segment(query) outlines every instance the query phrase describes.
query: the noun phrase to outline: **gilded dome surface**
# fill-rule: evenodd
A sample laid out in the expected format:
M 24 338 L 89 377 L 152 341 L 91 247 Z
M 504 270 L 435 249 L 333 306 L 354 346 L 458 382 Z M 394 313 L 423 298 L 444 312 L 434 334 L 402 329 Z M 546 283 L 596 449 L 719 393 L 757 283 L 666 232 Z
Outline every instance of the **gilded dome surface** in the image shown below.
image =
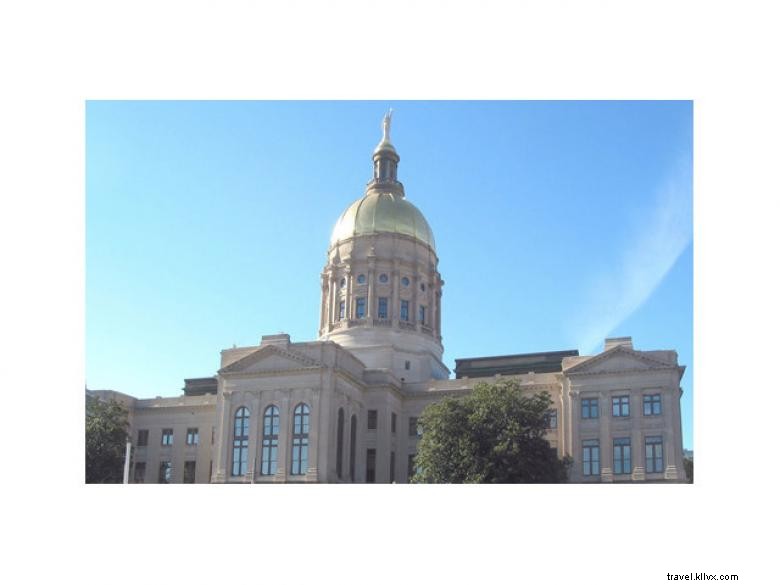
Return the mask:
M 380 233 L 393 233 L 402 234 L 413 237 L 428 245 L 435 250 L 435 245 L 433 233 L 428 223 L 421 212 L 401 195 L 387 192 L 371 191 L 363 197 L 352 203 L 339 218 L 332 232 L 330 244 L 356 236 Z

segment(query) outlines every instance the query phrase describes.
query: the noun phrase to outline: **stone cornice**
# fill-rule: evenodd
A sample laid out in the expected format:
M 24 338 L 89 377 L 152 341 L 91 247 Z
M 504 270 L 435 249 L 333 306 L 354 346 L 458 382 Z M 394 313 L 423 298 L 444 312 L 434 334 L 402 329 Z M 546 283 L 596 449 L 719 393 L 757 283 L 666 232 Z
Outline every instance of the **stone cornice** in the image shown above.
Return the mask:
M 219 374 L 226 379 L 243 379 L 259 377 L 273 377 L 299 373 L 312 373 L 321 371 L 324 368 L 321 366 L 312 366 L 308 367 L 269 370 L 250 372 L 226 372 L 220 371 Z
M 284 349 L 277 345 L 267 345 L 265 346 L 260 346 L 257 350 L 226 366 L 218 371 L 218 373 L 224 375 L 236 374 L 255 363 L 261 360 L 268 355 L 277 355 L 295 362 L 302 364 L 302 367 L 307 368 L 321 365 L 314 359 L 288 349 Z M 287 369 L 283 371 L 291 371 Z
M 674 371 L 679 369 L 679 367 L 666 365 L 662 367 L 642 368 L 636 368 L 613 370 L 604 370 L 581 372 L 573 372 L 570 377 L 575 378 L 575 377 L 596 376 L 623 374 L 631 374 L 655 372 L 670 371 Z M 570 376 L 567 372 L 566 376 Z
M 159 409 L 164 409 L 168 410 L 173 409 L 190 410 L 194 409 L 205 410 L 209 410 L 214 408 L 216 404 L 216 395 L 214 395 L 214 399 L 206 403 L 188 404 L 177 403 L 169 404 L 164 403 L 150 404 L 142 404 L 143 400 L 139 400 L 134 406 L 133 410 L 138 411 L 138 410 L 151 411 Z M 157 399 L 149 399 L 153 401 Z
M 660 370 L 679 369 L 678 365 L 665 362 L 649 357 L 640 352 L 620 346 L 617 346 L 602 353 L 584 360 L 569 368 L 563 370 L 563 374 L 568 377 L 582 375 L 595 375 L 636 372 L 644 372 L 654 370 Z M 619 354 L 624 355 L 647 364 L 647 368 L 614 369 L 589 371 L 591 367 Z

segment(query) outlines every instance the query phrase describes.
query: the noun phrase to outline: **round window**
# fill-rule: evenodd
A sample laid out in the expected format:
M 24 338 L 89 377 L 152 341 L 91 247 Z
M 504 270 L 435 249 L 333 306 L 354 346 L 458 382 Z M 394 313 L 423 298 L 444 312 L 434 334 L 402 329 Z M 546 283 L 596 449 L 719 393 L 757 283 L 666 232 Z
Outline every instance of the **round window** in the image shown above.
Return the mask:
M 409 286 L 410 282 L 409 278 L 407 277 L 403 277 L 401 282 L 404 287 Z
M 389 279 L 388 280 L 388 275 L 383 273 L 383 274 L 380 275 L 379 278 L 380 283 L 387 283 Z
M 366 280 L 366 278 L 364 274 L 360 274 L 357 278 L 358 285 L 359 284 L 365 284 Z

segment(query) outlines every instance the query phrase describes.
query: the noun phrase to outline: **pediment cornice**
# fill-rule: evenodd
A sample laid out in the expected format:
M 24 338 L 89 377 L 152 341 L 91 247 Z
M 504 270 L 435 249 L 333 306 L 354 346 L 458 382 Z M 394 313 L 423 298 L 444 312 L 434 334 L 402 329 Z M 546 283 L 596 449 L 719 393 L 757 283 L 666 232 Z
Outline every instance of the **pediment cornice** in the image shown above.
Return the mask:
M 621 346 L 617 346 L 581 362 L 563 371 L 565 376 L 596 375 L 620 373 L 632 373 L 667 370 L 678 370 L 680 366 L 662 361 L 648 356 L 641 352 Z M 624 356 L 632 361 L 631 365 L 625 365 L 618 367 L 610 366 L 609 362 L 620 356 Z
M 307 371 L 321 367 L 320 363 L 314 359 L 295 351 L 274 345 L 269 345 L 260 348 L 238 360 L 219 370 L 219 374 L 225 376 L 272 375 L 284 372 Z M 291 367 L 279 368 L 275 368 L 263 371 L 246 372 L 253 366 L 272 356 L 279 356 L 291 362 Z

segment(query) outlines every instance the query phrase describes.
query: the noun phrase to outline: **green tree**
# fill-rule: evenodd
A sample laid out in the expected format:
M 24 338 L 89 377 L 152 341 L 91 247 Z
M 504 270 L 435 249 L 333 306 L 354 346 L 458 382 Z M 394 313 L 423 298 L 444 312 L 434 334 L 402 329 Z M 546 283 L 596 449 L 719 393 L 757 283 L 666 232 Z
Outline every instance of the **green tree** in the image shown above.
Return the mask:
M 126 444 L 128 437 L 128 412 L 125 406 L 113 399 L 106 401 L 93 396 L 87 395 L 86 400 L 86 483 L 121 483 L 123 479 L 123 472 Z
M 460 398 L 447 398 L 426 408 L 420 418 L 423 431 L 415 461 L 417 472 L 411 480 L 415 483 L 557 483 L 566 480 L 569 462 L 560 460 L 545 438 L 548 412 L 552 404 L 548 393 L 524 395 L 517 380 L 504 380 L 496 383 L 479 383 L 468 396 Z
M 683 459 L 683 463 L 688 483 L 693 483 L 694 473 L 694 462 L 692 457 L 686 457 Z

